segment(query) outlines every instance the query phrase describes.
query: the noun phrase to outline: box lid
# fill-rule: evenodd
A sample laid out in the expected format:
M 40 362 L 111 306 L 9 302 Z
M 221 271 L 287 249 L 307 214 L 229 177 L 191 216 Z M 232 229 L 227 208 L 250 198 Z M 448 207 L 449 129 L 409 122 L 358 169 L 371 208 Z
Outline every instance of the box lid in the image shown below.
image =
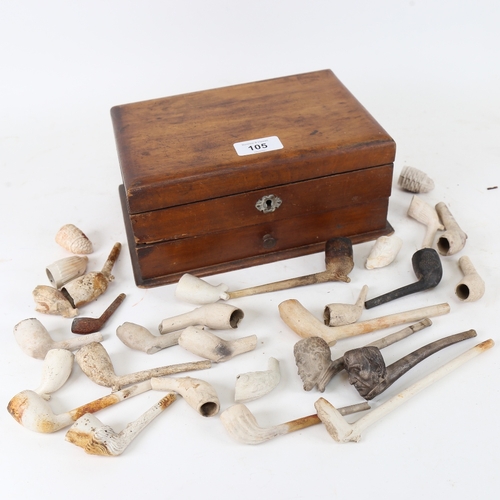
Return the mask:
M 116 106 L 111 109 L 111 113 L 123 181 L 130 214 L 138 213 L 270 187 L 394 162 L 395 142 L 345 87 L 330 70 L 309 73 Z M 265 143 L 268 147 L 253 150 Z

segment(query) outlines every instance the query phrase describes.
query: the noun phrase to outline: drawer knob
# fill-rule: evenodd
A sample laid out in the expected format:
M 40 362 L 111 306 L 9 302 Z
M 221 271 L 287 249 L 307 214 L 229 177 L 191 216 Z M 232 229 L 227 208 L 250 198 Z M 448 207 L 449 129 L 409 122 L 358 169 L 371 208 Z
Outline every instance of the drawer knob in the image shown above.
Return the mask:
M 276 239 L 272 236 L 269 234 L 267 234 L 263 236 L 263 244 L 264 248 L 268 249 L 273 248 L 276 244 Z
M 260 211 L 264 213 L 269 213 L 274 211 L 282 205 L 282 200 L 278 197 L 272 194 L 263 196 L 263 197 L 257 201 L 255 207 Z

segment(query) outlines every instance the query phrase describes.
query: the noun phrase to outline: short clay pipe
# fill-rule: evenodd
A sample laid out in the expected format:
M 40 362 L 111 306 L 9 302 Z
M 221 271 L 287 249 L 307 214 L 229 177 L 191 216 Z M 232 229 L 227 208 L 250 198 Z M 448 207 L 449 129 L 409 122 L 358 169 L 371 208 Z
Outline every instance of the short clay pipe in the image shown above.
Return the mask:
M 408 210 L 407 215 L 413 218 L 426 226 L 426 232 L 422 244 L 422 248 L 431 248 L 433 244 L 435 236 L 438 230 L 443 230 L 444 228 L 435 209 L 424 201 L 416 196 L 413 196 Z
M 42 433 L 50 433 L 55 432 L 70 425 L 84 414 L 88 413 L 92 413 L 120 402 L 124 400 L 147 391 L 151 390 L 151 385 L 149 380 L 114 393 L 110 394 L 65 413 L 59 414 L 54 414 L 48 402 L 32 390 L 26 390 L 19 393 L 10 400 L 7 409 L 15 420 L 29 430 Z
M 121 293 L 110 305 L 99 318 L 81 317 L 74 319 L 71 326 L 71 331 L 76 334 L 81 334 L 85 335 L 96 332 L 102 329 L 103 326 L 121 304 L 127 295 Z
M 110 358 L 104 347 L 99 342 L 94 342 L 83 347 L 76 353 L 75 358 L 81 369 L 91 380 L 100 385 L 107 387 L 111 387 L 114 392 L 128 385 L 133 384 L 156 377 L 196 370 L 207 369 L 211 367 L 210 361 L 191 362 L 155 368 L 121 376 L 116 375 Z
M 456 294 L 459 299 L 466 302 L 470 302 L 478 300 L 484 295 L 485 289 L 485 284 L 483 280 L 478 274 L 469 257 L 464 256 L 459 259 L 459 266 L 465 276 L 456 287 Z
M 257 342 L 257 336 L 253 335 L 229 341 L 224 340 L 208 331 L 197 328 L 192 325 L 183 331 L 178 340 L 179 345 L 190 352 L 199 356 L 213 361 L 218 363 L 232 359 L 233 357 L 255 349 Z
M 299 340 L 294 347 L 294 355 L 296 364 L 298 369 L 298 373 L 302 380 L 304 391 L 310 391 L 316 386 L 320 392 L 324 392 L 325 388 L 334 376 L 339 373 L 345 368 L 344 357 L 342 356 L 334 360 L 331 359 L 331 351 L 326 341 L 319 337 L 310 337 L 308 338 Z M 427 318 L 421 321 L 392 334 L 371 343 L 366 346 L 372 346 L 382 349 L 411 335 L 431 325 L 431 319 Z
M 368 401 L 379 395 L 417 364 L 433 354 L 456 343 L 477 336 L 475 330 L 469 330 L 464 332 L 443 338 L 422 347 L 386 367 L 384 360 L 378 348 L 373 346 L 364 347 L 347 351 L 343 356 L 345 369 L 348 374 L 350 384 L 356 388 L 359 394 Z
M 161 350 L 178 344 L 178 340 L 183 330 L 181 330 L 158 336 L 153 334 L 143 326 L 129 322 L 125 322 L 117 328 L 116 333 L 117 337 L 127 346 L 132 349 L 144 352 L 148 354 L 153 354 L 158 352 Z
M 62 341 L 54 341 L 46 329 L 37 318 L 29 318 L 18 323 L 14 328 L 14 335 L 21 349 L 29 356 L 39 359 L 44 359 L 51 349 L 60 349 L 75 350 L 89 343 L 103 340 L 101 333 L 96 333 L 83 337 L 77 337 Z
M 230 407 L 220 414 L 220 418 L 223 425 L 231 438 L 243 444 L 247 444 L 256 445 L 272 439 L 276 437 L 306 428 L 321 423 L 321 421 L 317 415 L 311 415 L 274 426 L 265 428 L 260 427 L 251 411 L 243 404 L 237 404 Z M 357 412 L 369 410 L 370 406 L 366 403 L 361 403 L 338 409 L 341 415 L 349 415 Z
M 164 391 L 172 391 L 182 396 L 185 401 L 202 416 L 207 417 L 214 416 L 219 412 L 220 404 L 218 396 L 213 386 L 204 380 L 188 377 L 176 378 L 168 377 L 156 378 L 151 378 L 151 385 L 153 390 Z
M 325 255 L 326 270 L 315 274 L 294 278 L 235 291 L 228 291 L 227 285 L 221 284 L 215 287 L 191 275 L 185 275 L 180 279 L 175 292 L 177 297 L 188 302 L 203 304 L 242 297 L 252 295 L 288 289 L 306 285 L 336 281 L 350 282 L 348 275 L 354 266 L 351 240 L 347 238 L 334 238 L 326 241 Z
M 437 247 L 440 254 L 444 256 L 448 256 L 453 255 L 462 250 L 465 245 L 467 239 L 467 235 L 459 226 L 445 203 L 439 202 L 435 208 L 445 228 L 445 232 L 440 235 L 437 241 Z
M 50 394 L 56 391 L 64 385 L 71 374 L 74 362 L 74 356 L 71 351 L 64 349 L 52 349 L 48 351 L 43 362 L 42 371 L 42 375 L 40 384 L 34 392 L 40 395 L 44 400 L 50 400 Z
M 402 297 L 436 287 L 442 279 L 443 271 L 439 256 L 435 250 L 431 248 L 423 248 L 414 253 L 412 257 L 412 266 L 418 281 L 397 289 L 375 298 L 369 300 L 365 302 L 365 308 L 369 309 Z
M 281 377 L 279 361 L 271 356 L 268 361 L 268 369 L 264 371 L 257 371 L 240 374 L 237 377 L 235 387 L 235 403 L 246 403 L 257 399 L 269 393 L 279 384 Z
M 158 328 L 161 335 L 185 329 L 189 326 L 193 326 L 202 325 L 215 330 L 236 329 L 243 318 L 244 314 L 242 310 L 229 304 L 221 303 L 212 303 L 197 308 L 190 312 L 162 320 Z
M 65 439 L 70 442 L 82 448 L 87 453 L 92 455 L 109 456 L 116 456 L 121 455 L 130 444 L 148 424 L 158 416 L 177 399 L 175 393 L 170 393 L 165 396 L 157 403 L 136 420 L 128 424 L 121 432 L 117 433 L 109 426 L 104 424 L 92 414 L 88 413 L 80 417 L 71 427 L 66 434 Z
M 427 318 L 443 315 L 449 313 L 450 309 L 448 304 L 444 303 L 380 317 L 364 321 L 338 327 L 328 327 L 315 317 L 295 299 L 289 299 L 279 304 L 279 314 L 283 321 L 296 333 L 302 338 L 315 337 L 322 337 L 331 347 L 339 340 L 345 338 L 417 321 Z
M 341 414 L 333 405 L 323 398 L 320 398 L 315 404 L 318 416 L 322 421 L 331 437 L 336 441 L 342 443 L 353 441 L 357 442 L 360 440 L 362 432 L 371 425 L 404 403 L 424 389 L 473 358 L 491 348 L 494 344 L 493 340 L 489 339 L 475 346 L 421 379 L 400 393 L 394 396 L 352 424 L 348 423 Z
M 341 326 L 354 323 L 360 318 L 364 308 L 364 304 L 368 290 L 368 288 L 365 284 L 362 288 L 357 300 L 354 304 L 333 303 L 325 306 L 323 317 L 325 325 L 332 326 Z
M 61 288 L 62 293 L 75 309 L 89 303 L 96 299 L 106 291 L 109 284 L 115 277 L 111 275 L 111 271 L 121 251 L 121 243 L 115 243 L 101 271 L 99 272 L 90 272 L 71 281 Z

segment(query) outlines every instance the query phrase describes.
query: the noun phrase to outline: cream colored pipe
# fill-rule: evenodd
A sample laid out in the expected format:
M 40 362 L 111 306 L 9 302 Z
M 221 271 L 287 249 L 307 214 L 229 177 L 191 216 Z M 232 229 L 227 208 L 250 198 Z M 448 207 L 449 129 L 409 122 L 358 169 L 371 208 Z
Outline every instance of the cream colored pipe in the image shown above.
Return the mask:
M 444 226 L 440 222 L 439 217 L 435 209 L 424 201 L 416 196 L 413 196 L 407 213 L 408 215 L 426 226 L 426 231 L 421 248 L 431 248 L 433 244 L 436 233 L 439 230 L 443 230 Z
M 56 391 L 64 385 L 71 374 L 74 362 L 74 355 L 71 351 L 64 349 L 52 349 L 48 351 L 43 362 L 41 383 L 36 390 L 34 391 L 46 400 L 50 399 L 50 394 Z
M 325 325 L 316 318 L 295 299 L 289 299 L 278 305 L 279 313 L 284 322 L 295 332 L 302 338 L 306 338 L 316 336 L 323 338 L 331 347 L 340 339 L 370 332 L 421 320 L 425 318 L 438 316 L 446 314 L 450 311 L 449 305 L 444 303 L 389 315 L 348 325 L 336 327 L 330 327 Z
M 440 235 L 437 242 L 437 247 L 440 254 L 444 256 L 448 256 L 453 255 L 462 250 L 465 245 L 467 239 L 467 235 L 459 226 L 445 203 L 439 202 L 435 208 L 445 228 L 445 232 Z
M 183 330 L 177 331 L 158 336 L 153 334 L 143 326 L 129 322 L 125 322 L 117 328 L 116 333 L 117 337 L 128 347 L 135 350 L 142 351 L 148 354 L 153 354 L 158 352 L 161 350 L 178 344 L 178 340 Z
M 484 295 L 485 289 L 485 284 L 483 280 L 478 274 L 469 257 L 464 256 L 459 259 L 459 266 L 465 276 L 456 287 L 456 294 L 460 300 L 467 302 L 477 301 Z
M 325 306 L 323 317 L 325 325 L 334 326 L 341 326 L 354 323 L 361 317 L 364 307 L 364 303 L 368 292 L 368 288 L 365 284 L 361 290 L 357 300 L 354 304 L 333 303 Z

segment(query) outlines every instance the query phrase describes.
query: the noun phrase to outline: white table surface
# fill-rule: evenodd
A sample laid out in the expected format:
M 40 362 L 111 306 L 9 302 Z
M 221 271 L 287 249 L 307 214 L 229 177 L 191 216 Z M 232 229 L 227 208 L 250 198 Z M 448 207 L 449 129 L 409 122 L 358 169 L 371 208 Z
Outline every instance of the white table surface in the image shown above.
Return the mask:
M 53 241 L 58 228 L 69 221 L 83 229 L 95 245 L 88 269 L 99 269 L 116 240 L 125 246 L 113 272 L 116 278 L 105 295 L 80 310 L 83 316 L 98 316 L 119 292 L 127 293 L 126 300 L 102 331 L 104 342 L 118 374 L 199 358 L 176 346 L 151 356 L 125 348 L 114 332 L 123 321 L 137 322 L 154 332 L 160 320 L 195 308 L 174 298 L 175 285 L 145 290 L 134 285 L 117 189 L 121 181 L 109 111 L 113 105 L 330 68 L 394 138 L 398 145 L 388 219 L 405 243 L 395 262 L 387 268 L 367 272 L 363 265 L 373 243 L 355 245 L 351 284 L 327 284 L 233 300 L 246 314 L 237 332 L 221 332 L 225 339 L 254 334 L 259 338 L 256 350 L 197 374 L 217 387 L 222 410 L 233 404 L 235 375 L 265 369 L 270 355 L 280 360 L 282 381 L 272 393 L 248 405 L 261 426 L 270 426 L 313 413 L 319 391 L 303 392 L 293 358 L 293 344 L 300 339 L 280 320 L 276 306 L 285 299 L 296 298 L 320 319 L 325 303 L 354 301 L 362 285 L 368 284 L 370 298 L 415 280 L 410 259 L 422 241 L 425 227 L 405 215 L 412 196 L 396 185 L 402 166 L 411 165 L 429 173 L 437 187 L 421 197 L 431 205 L 444 201 L 469 237 L 462 253 L 442 259 L 445 277 L 437 288 L 364 312 L 362 319 L 443 302 L 450 303 L 451 313 L 433 320 L 434 326 L 383 352 L 388 363 L 437 338 L 474 327 L 478 337 L 440 352 L 419 365 L 373 402 L 374 407 L 481 340 L 498 339 L 499 247 L 498 217 L 500 189 L 488 189 L 499 185 L 500 141 L 500 7 L 497 1 L 361 1 L 219 1 L 65 2 L 49 1 L 2 2 L 0 6 L 0 160 L 1 164 L 0 201 L 2 209 L 0 248 L 2 348 L 0 352 L 1 397 L 4 407 L 17 392 L 38 387 L 42 362 L 23 354 L 12 334 L 14 325 L 25 318 L 38 317 L 57 341 L 70 337 L 70 320 L 36 313 L 31 293 L 37 284 L 47 284 L 44 266 L 68 254 Z M 218 416 L 204 420 L 180 399 L 150 425 L 119 458 L 94 457 L 65 441 L 65 430 L 42 435 L 23 428 L 4 410 L 0 413 L 2 498 L 18 498 L 241 498 L 305 499 L 314 498 L 499 498 L 499 365 L 496 347 L 465 365 L 366 430 L 359 443 L 337 444 L 320 425 L 256 446 L 241 445 L 227 436 Z M 226 283 L 233 289 L 323 270 L 322 253 L 206 278 L 211 284 Z M 110 392 L 89 381 L 76 365 L 67 384 L 52 396 L 53 412 L 61 413 Z M 118 432 L 162 397 L 153 390 L 95 415 Z M 462 277 L 457 262 L 460 255 L 468 255 L 486 282 L 486 295 L 476 303 L 460 303 L 453 290 Z M 337 406 L 361 401 L 343 374 L 328 386 L 323 396 Z M 399 328 L 340 341 L 331 351 L 335 356 Z

